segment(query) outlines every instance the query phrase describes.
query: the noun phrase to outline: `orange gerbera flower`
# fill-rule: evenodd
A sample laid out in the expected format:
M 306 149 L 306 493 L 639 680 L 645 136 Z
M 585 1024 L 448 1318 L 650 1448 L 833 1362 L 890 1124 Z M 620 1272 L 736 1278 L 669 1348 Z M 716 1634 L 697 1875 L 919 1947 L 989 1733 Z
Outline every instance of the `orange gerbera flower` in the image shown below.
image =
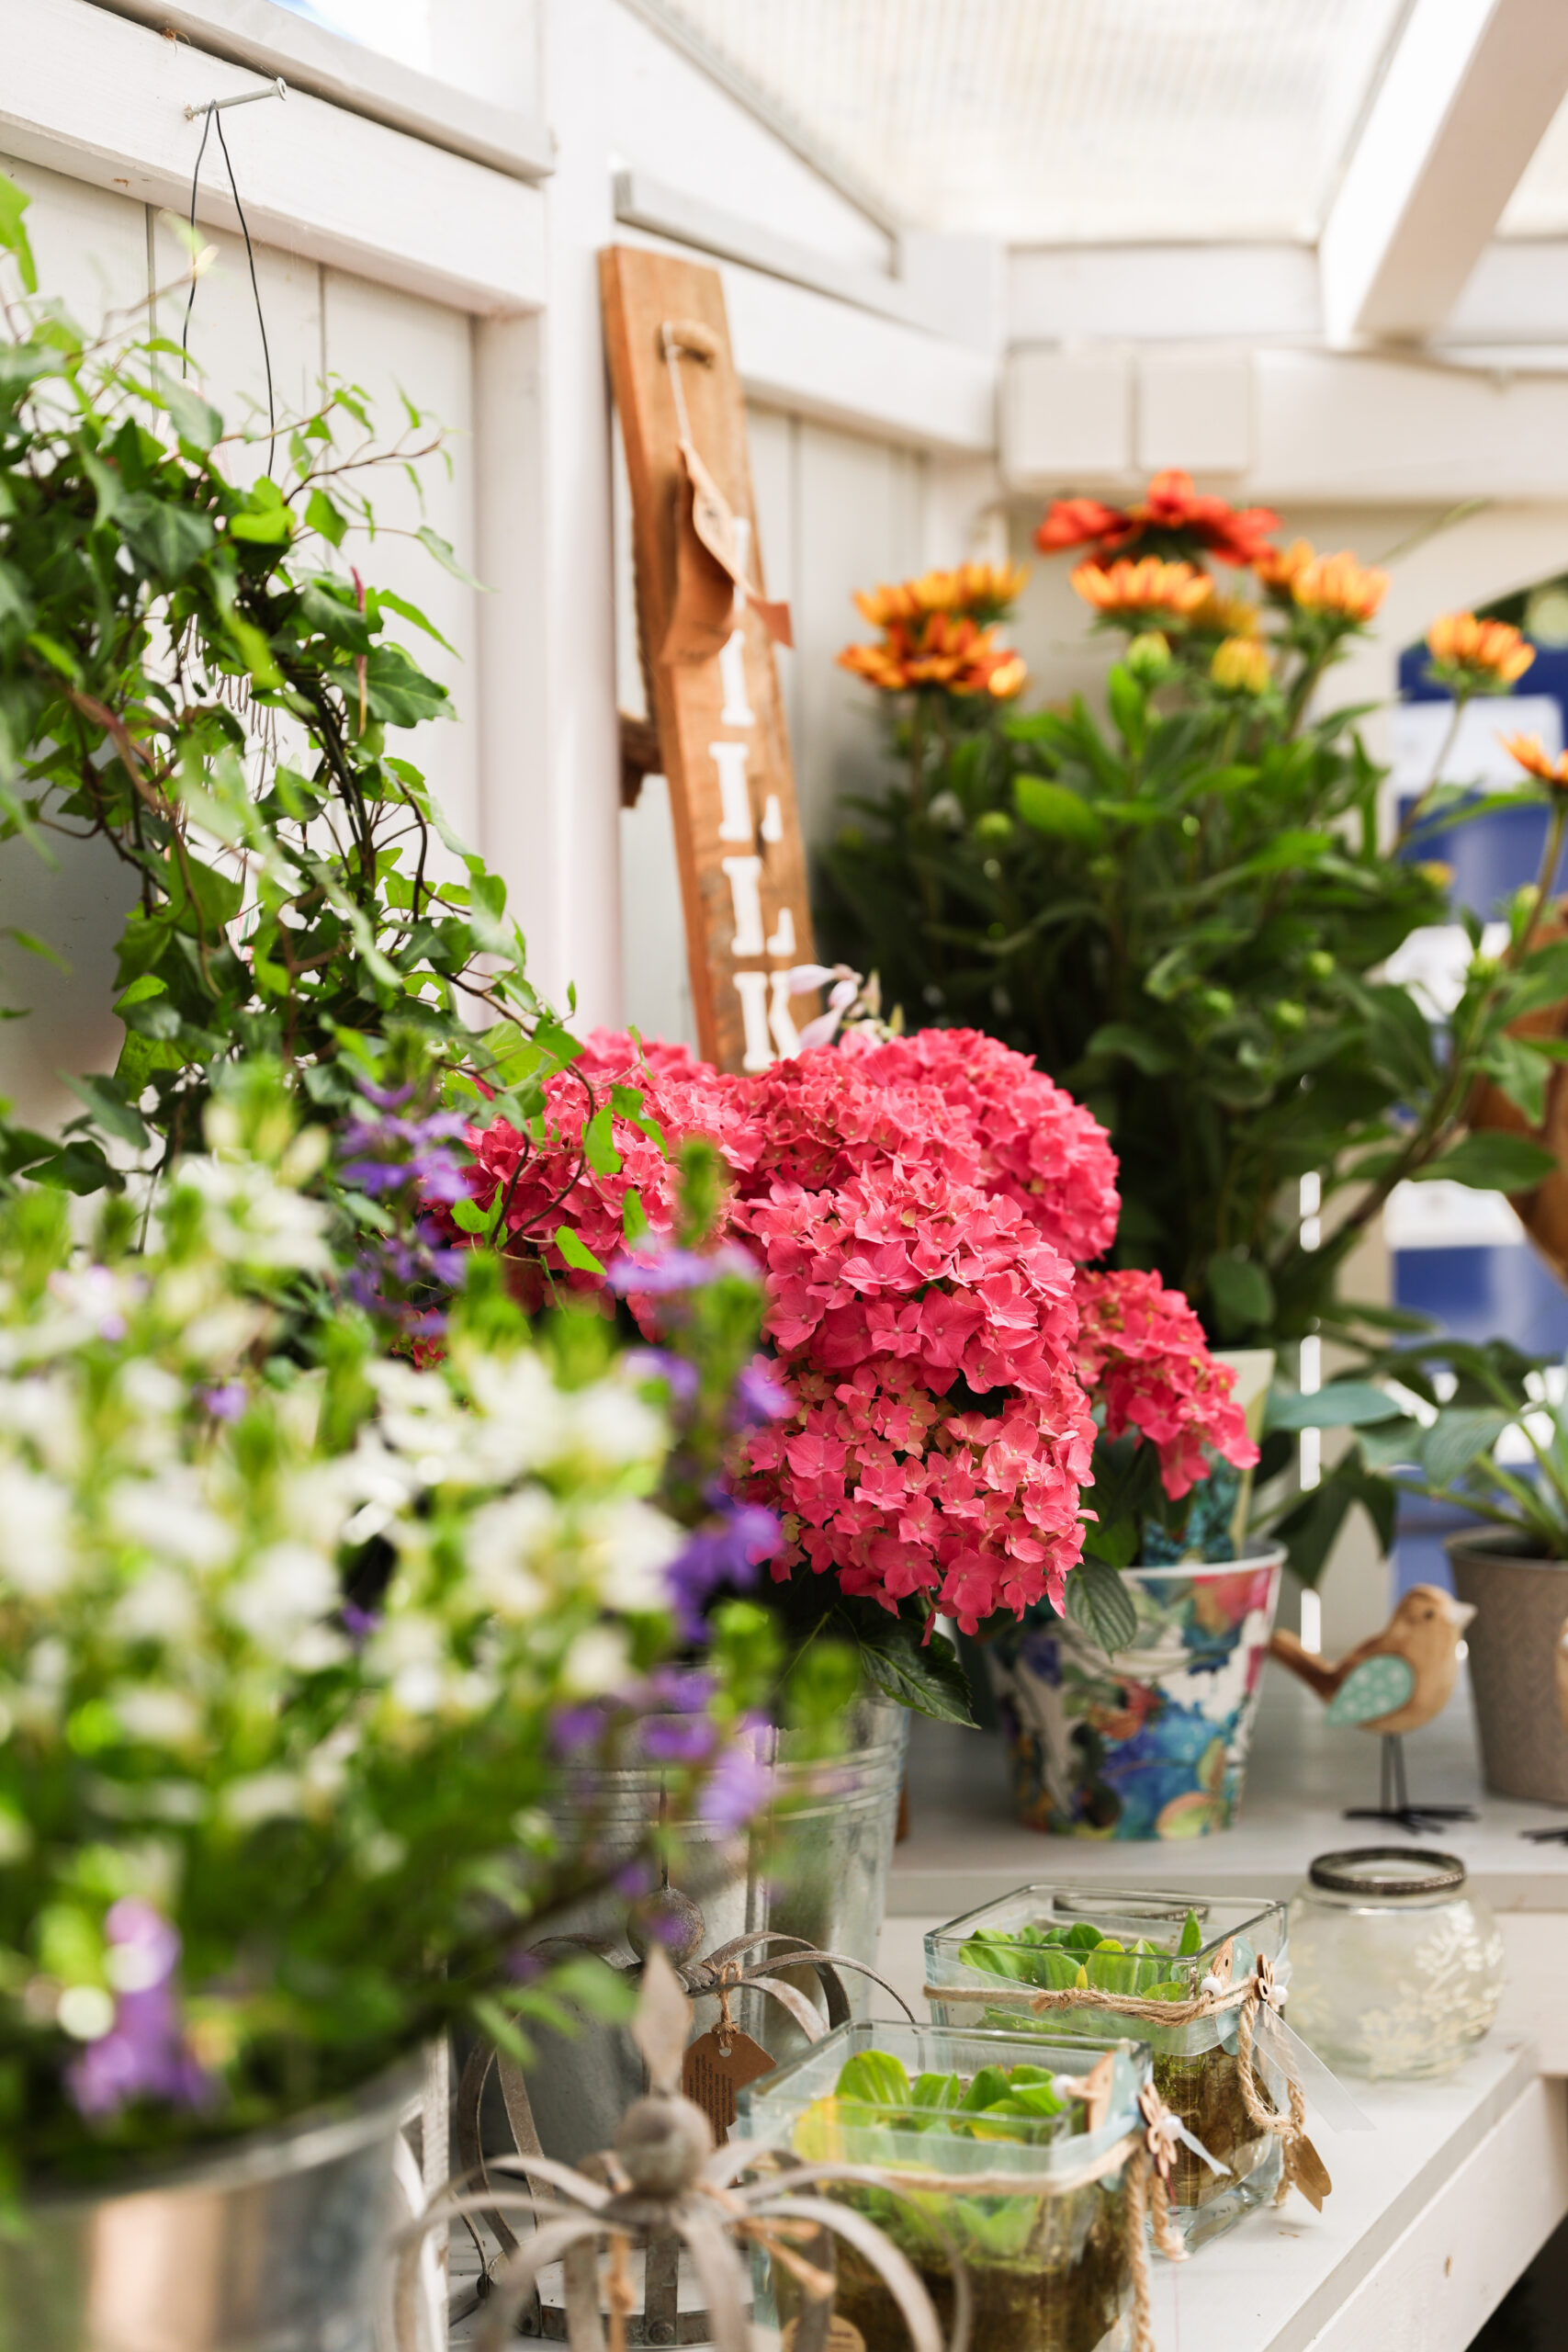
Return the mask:
M 1315 549 L 1308 539 L 1297 537 L 1283 548 L 1270 547 L 1264 549 L 1255 558 L 1252 566 L 1255 574 L 1267 591 L 1280 594 L 1288 602 L 1296 582 L 1315 559 Z
M 880 583 L 874 590 L 856 593 L 854 602 L 867 621 L 880 629 L 937 613 L 964 614 L 984 621 L 997 618 L 1016 601 L 1029 576 L 1027 567 L 975 561 L 946 570 L 935 569 L 898 584 Z
M 972 616 L 935 610 L 912 620 L 896 619 L 887 627 L 881 644 L 847 646 L 837 657 L 840 664 L 884 692 L 900 692 L 920 687 L 935 687 L 958 695 L 987 694 L 999 701 L 1016 695 L 1028 678 L 1022 657 L 1000 642 L 994 628 L 981 628 Z
M 1105 567 L 1092 561 L 1082 563 L 1069 575 L 1071 587 L 1103 617 L 1144 628 L 1156 624 L 1185 621 L 1209 599 L 1213 586 L 1207 576 L 1184 561 L 1148 557 L 1135 560 L 1121 559 Z
M 1520 733 L 1511 736 L 1498 735 L 1505 749 L 1526 772 L 1559 790 L 1568 789 L 1568 753 L 1562 754 L 1553 762 L 1538 736 Z
M 1387 572 L 1361 565 L 1350 550 L 1344 550 L 1336 555 L 1316 555 L 1302 569 L 1292 584 L 1293 602 L 1305 611 L 1342 616 L 1355 626 L 1371 619 L 1381 605 L 1390 583 Z
M 1279 516 L 1266 508 L 1235 509 L 1218 496 L 1196 493 L 1190 475 L 1181 469 L 1168 469 L 1152 477 L 1143 501 L 1122 511 L 1092 499 L 1077 498 L 1055 502 L 1035 533 L 1035 543 L 1044 553 L 1092 543 L 1105 556 L 1151 535 L 1167 553 L 1204 550 L 1228 565 L 1251 565 L 1264 548 L 1268 534 L 1278 526 Z
M 1433 658 L 1433 677 L 1463 692 L 1501 693 L 1513 685 L 1533 663 L 1537 654 L 1516 627 L 1495 620 L 1483 620 L 1470 611 L 1439 616 L 1427 631 L 1427 642 Z

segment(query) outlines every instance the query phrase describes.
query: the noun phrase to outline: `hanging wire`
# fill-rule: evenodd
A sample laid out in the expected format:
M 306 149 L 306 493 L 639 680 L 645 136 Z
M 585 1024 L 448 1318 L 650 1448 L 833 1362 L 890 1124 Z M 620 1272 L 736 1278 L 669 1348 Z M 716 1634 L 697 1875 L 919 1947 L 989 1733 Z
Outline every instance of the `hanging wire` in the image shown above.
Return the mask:
M 189 220 L 193 239 L 196 229 L 196 210 L 200 172 L 209 134 L 215 122 L 229 181 L 243 237 L 264 358 L 269 422 L 269 453 L 265 475 L 272 478 L 276 456 L 276 428 L 274 386 L 266 324 L 257 278 L 253 243 L 242 202 L 218 107 L 206 109 L 203 131 L 192 179 Z M 182 333 L 182 379 L 188 374 L 188 334 L 197 282 L 193 274 Z

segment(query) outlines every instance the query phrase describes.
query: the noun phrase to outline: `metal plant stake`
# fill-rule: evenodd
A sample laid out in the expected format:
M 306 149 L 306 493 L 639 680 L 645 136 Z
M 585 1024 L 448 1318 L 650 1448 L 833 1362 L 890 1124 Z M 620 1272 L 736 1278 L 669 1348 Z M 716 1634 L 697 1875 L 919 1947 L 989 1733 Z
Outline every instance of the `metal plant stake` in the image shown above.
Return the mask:
M 716 2150 L 708 2117 L 679 2090 L 689 2026 L 689 1996 L 663 1952 L 654 1948 L 646 1962 L 632 2032 L 648 2067 L 650 2091 L 632 2103 L 620 2122 L 612 2149 L 592 2161 L 603 2180 L 537 2154 L 497 2160 L 496 2169 L 525 2177 L 521 2188 L 468 2190 L 460 2176 L 397 2241 L 396 2310 L 400 2352 L 415 2352 L 419 2251 L 426 2235 L 461 2217 L 496 2208 L 529 2215 L 536 2225 L 497 2269 L 475 2352 L 502 2352 L 544 2267 L 561 2262 L 570 2352 L 607 2352 L 599 2276 L 599 2252 L 607 2250 L 608 2352 L 627 2352 L 627 2321 L 638 2305 L 626 2256 L 640 2247 L 650 2265 L 660 2245 L 685 2246 L 705 2295 L 709 2339 L 718 2352 L 751 2352 L 753 2339 L 745 2307 L 747 2268 L 739 2245 L 758 2245 L 798 2282 L 804 2301 L 794 2352 L 825 2352 L 835 2286 L 829 2233 L 836 2233 L 875 2270 L 907 2321 L 914 2352 L 969 2352 L 970 2284 L 955 2248 L 943 2239 L 953 2283 L 953 2329 L 947 2343 L 926 2289 L 906 2256 L 864 2216 L 829 2198 L 805 2193 L 823 2183 L 859 2184 L 898 2195 L 886 2176 L 862 2165 L 801 2165 L 781 2153 L 745 2143 Z M 768 2177 L 737 2187 L 739 2175 L 762 2170 Z

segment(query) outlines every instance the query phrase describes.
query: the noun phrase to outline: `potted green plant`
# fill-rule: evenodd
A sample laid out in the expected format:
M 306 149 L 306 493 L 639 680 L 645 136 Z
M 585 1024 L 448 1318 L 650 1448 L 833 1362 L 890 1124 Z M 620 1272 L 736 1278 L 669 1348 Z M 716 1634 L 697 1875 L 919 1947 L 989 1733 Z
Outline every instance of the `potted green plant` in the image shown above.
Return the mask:
M 913 2264 L 945 2324 L 953 2313 L 953 2259 L 963 2262 L 973 2295 L 973 2342 L 1030 2352 L 1095 2352 L 1133 2297 L 1134 2267 L 1143 2266 L 1145 2183 L 1139 2092 L 1148 2082 L 1148 2053 L 1138 2042 L 959 2028 L 872 2025 L 841 2027 L 804 2058 L 741 2093 L 740 2136 L 777 2145 L 804 2163 L 854 2166 L 862 2177 L 829 2192 L 874 2221 Z M 856 2327 L 869 2352 L 896 2352 L 908 2339 L 894 2297 L 851 2244 L 839 2253 L 835 2312 Z M 799 2305 L 799 2290 L 784 2264 L 773 2264 L 773 2289 L 784 2318 Z M 865 2172 L 881 2176 L 886 2187 L 866 2185 Z
M 1037 2030 L 1094 2035 L 1117 2030 L 1135 2033 L 1151 2049 L 1154 2086 L 1213 2164 L 1185 2142 L 1175 2150 L 1171 2193 L 1177 2226 L 1192 2244 L 1213 2238 L 1276 2194 L 1281 2178 L 1282 2140 L 1255 2121 L 1244 2092 L 1235 2008 L 1161 2022 L 1177 2008 L 1200 2007 L 1199 1990 L 1223 1962 L 1226 1981 L 1240 1985 L 1254 1974 L 1259 1959 L 1286 1973 L 1287 1941 L 1285 1908 L 1262 1897 L 1204 1898 L 1196 1906 L 1171 1894 L 1036 1883 L 927 1935 L 926 1961 L 934 2014 L 941 2022 L 1029 2030 L 1027 2004 L 1012 1987 L 1049 1993 L 1057 2005 L 1033 2020 Z M 1142 2007 L 1114 2012 L 1096 2005 L 1097 1990 Z
M 1506 1340 L 1482 1345 L 1436 1339 L 1416 1347 L 1388 1350 L 1370 1366 L 1376 1377 L 1333 1381 L 1317 1396 L 1290 1400 L 1297 1417 L 1348 1430 L 1348 1452 L 1336 1475 L 1387 1523 L 1403 1496 L 1419 1497 L 1468 1515 L 1474 1523 L 1447 1540 L 1456 1593 L 1472 1612 L 1464 1632 L 1486 1782 L 1501 1795 L 1568 1806 L 1568 1738 L 1561 1702 L 1560 1639 L 1568 1616 L 1568 1401 L 1560 1363 L 1528 1355 Z
M 664 1136 L 709 1136 L 725 1179 L 719 1217 L 729 1248 L 763 1275 L 774 1408 L 737 1453 L 737 1495 L 775 1514 L 770 1601 L 792 1647 L 829 1636 L 852 1645 L 880 1697 L 968 1721 L 966 1690 L 936 1615 L 987 1637 L 1006 1685 L 1019 1808 L 1032 1826 L 1125 1836 L 1190 1834 L 1224 1826 L 1236 1800 L 1283 1557 L 1277 1548 L 1237 1560 L 1244 1477 L 1258 1454 L 1230 1369 L 1213 1360 L 1190 1306 L 1149 1272 L 1098 1269 L 1118 1218 L 1112 1160 L 1099 1124 L 1022 1057 L 973 1031 L 921 1031 L 902 1037 L 858 1023 L 761 1074 L 725 1076 L 677 1048 L 605 1034 L 588 1039 L 582 1067 L 613 1104 L 603 1150 L 584 1157 L 583 1103 L 564 1076 L 546 1085 L 555 1148 L 524 1165 L 503 1119 L 475 1134 L 474 1199 L 451 1212 L 458 1230 L 506 1231 L 515 1262 L 591 1292 L 617 1291 L 658 1330 L 661 1257 L 673 1213 L 667 1163 L 637 1122 L 613 1108 L 628 1084 Z M 1096 1712 L 1096 1749 L 1043 1693 L 1057 1647 L 1073 1654 L 1076 1690 Z M 743 1539 L 713 1558 L 714 1589 L 759 1577 L 760 1551 Z M 573 1221 L 564 1244 L 555 1229 L 564 1203 Z
M 958 672 L 843 657 L 886 695 L 908 775 L 857 807 L 821 865 L 821 927 L 831 950 L 880 975 L 885 999 L 931 1020 L 976 1023 L 1029 1053 L 1097 1112 L 1113 1140 L 1125 1204 L 1110 1262 L 1154 1268 L 1191 1299 L 1212 1340 L 1251 1348 L 1314 1340 L 1372 1351 L 1412 1319 L 1342 1295 L 1345 1262 L 1398 1182 L 1438 1178 L 1519 1193 L 1553 1171 L 1555 1159 L 1529 1135 L 1470 1125 L 1486 1080 L 1529 1126 L 1539 1123 L 1554 1044 L 1517 1035 L 1517 1021 L 1562 999 L 1562 947 L 1543 921 L 1562 834 L 1554 820 L 1540 885 L 1512 909 L 1510 947 L 1500 960 L 1474 956 L 1445 1023 L 1380 967 L 1416 928 L 1447 920 L 1444 830 L 1491 805 L 1443 781 L 1447 746 L 1392 842 L 1378 813 L 1382 774 L 1360 742 L 1357 711 L 1325 707 L 1324 685 L 1349 641 L 1373 621 L 1387 579 L 1352 558 L 1271 541 L 1275 515 L 1232 509 L 1169 473 L 1124 511 L 1086 499 L 1058 501 L 1037 534 L 1043 552 L 1078 551 L 1074 587 L 1123 650 L 1107 672 L 1105 720 L 1085 704 L 1019 716 L 1017 671 L 1002 697 Z M 1433 624 L 1431 664 L 1457 704 L 1509 688 L 1534 657 L 1516 630 L 1461 613 Z M 1348 1472 L 1313 1491 L 1277 1526 L 1297 1574 L 1314 1582 L 1357 1495 Z M 955 573 L 908 584 L 917 603 L 958 611 L 979 592 Z M 1527 743 L 1515 800 L 1562 797 L 1550 761 Z M 1287 1411 L 1265 1451 L 1260 1484 L 1287 1466 L 1294 1439 Z M 1017 575 L 989 581 L 988 627 L 1018 592 Z M 897 616 L 870 610 L 891 644 Z M 1219 582 L 1218 564 L 1251 593 Z

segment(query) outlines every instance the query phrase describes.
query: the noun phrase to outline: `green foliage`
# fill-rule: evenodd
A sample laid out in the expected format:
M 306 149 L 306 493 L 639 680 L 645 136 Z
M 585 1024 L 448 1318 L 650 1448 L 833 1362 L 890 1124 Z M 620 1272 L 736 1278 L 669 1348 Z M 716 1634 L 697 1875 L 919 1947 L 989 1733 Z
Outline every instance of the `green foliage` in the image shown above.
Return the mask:
M 1312 1333 L 1360 1341 L 1369 1324 L 1338 1293 L 1344 1261 L 1396 1182 L 1436 1177 L 1516 1193 L 1538 1182 L 1552 1162 L 1524 1136 L 1463 1131 L 1473 1080 L 1487 1074 L 1529 1119 L 1539 1117 L 1551 1046 L 1506 1034 L 1519 1014 L 1568 994 L 1568 947 L 1534 944 L 1536 893 L 1520 894 L 1504 958 L 1473 957 L 1445 1037 L 1406 988 L 1378 977 L 1389 956 L 1418 927 L 1447 921 L 1446 872 L 1423 856 L 1474 805 L 1447 787 L 1425 795 L 1402 855 L 1392 855 L 1377 813 L 1383 775 L 1362 746 L 1354 708 L 1306 716 L 1350 622 L 1294 610 L 1274 606 L 1268 688 L 1253 695 L 1214 683 L 1215 630 L 1202 623 L 1136 640 L 1135 658 L 1109 671 L 1109 726 L 1083 702 L 1011 718 L 985 697 L 926 688 L 906 698 L 894 732 L 906 772 L 877 798 L 862 800 L 819 864 L 819 921 L 826 954 L 879 976 L 884 1001 L 912 1022 L 976 1026 L 1028 1053 L 1104 1120 L 1118 1153 L 1124 1208 L 1111 1262 L 1153 1268 L 1194 1302 L 1212 1338 L 1226 1346 L 1289 1342 Z M 1325 1204 L 1318 1247 L 1302 1247 L 1297 1187 L 1306 1175 L 1321 1177 Z M 1558 807 L 1543 882 L 1550 887 L 1561 835 Z M 1523 780 L 1512 805 L 1540 795 Z
M 1522 1351 L 1506 1340 L 1476 1345 L 1443 1338 L 1384 1350 L 1371 1362 L 1384 1387 L 1362 1380 L 1333 1382 L 1311 1397 L 1274 1399 L 1270 1415 L 1279 1426 L 1352 1429 L 1355 1441 L 1320 1483 L 1278 1522 L 1274 1532 L 1290 1544 L 1292 1565 L 1309 1584 L 1321 1573 L 1341 1523 L 1356 1506 L 1365 1509 L 1384 1544 L 1392 1543 L 1400 1496 L 1426 1497 L 1472 1514 L 1537 1556 L 1568 1560 L 1568 1367 Z
M 483 1124 L 482 1080 L 518 1126 L 538 1122 L 545 1078 L 575 1049 L 536 999 L 502 881 L 453 837 L 409 747 L 408 731 L 453 716 L 449 694 L 392 634 L 395 622 L 440 639 L 418 607 L 349 569 L 345 543 L 375 529 L 367 483 L 441 455 L 441 433 L 415 410 L 395 446 L 376 446 L 363 393 L 343 383 L 279 436 L 280 476 L 243 486 L 231 466 L 241 436 L 178 376 L 179 355 L 154 337 L 111 347 L 93 345 L 56 305 L 13 304 L 0 360 L 0 837 L 47 859 L 52 836 L 101 838 L 125 867 L 135 901 L 118 944 L 118 1005 L 125 1037 L 113 1076 L 77 1083 L 85 1114 L 62 1141 L 11 1135 L 0 1171 L 84 1191 L 120 1182 L 95 1138 L 165 1166 L 200 1140 L 202 1109 L 223 1066 L 243 1057 L 274 1057 L 316 1113 L 352 1105 L 390 1023 L 416 1027 L 461 1102 Z M 28 288 L 34 282 L 19 192 L 0 177 L 0 237 Z M 436 560 L 455 569 L 450 550 L 427 527 L 417 534 Z

